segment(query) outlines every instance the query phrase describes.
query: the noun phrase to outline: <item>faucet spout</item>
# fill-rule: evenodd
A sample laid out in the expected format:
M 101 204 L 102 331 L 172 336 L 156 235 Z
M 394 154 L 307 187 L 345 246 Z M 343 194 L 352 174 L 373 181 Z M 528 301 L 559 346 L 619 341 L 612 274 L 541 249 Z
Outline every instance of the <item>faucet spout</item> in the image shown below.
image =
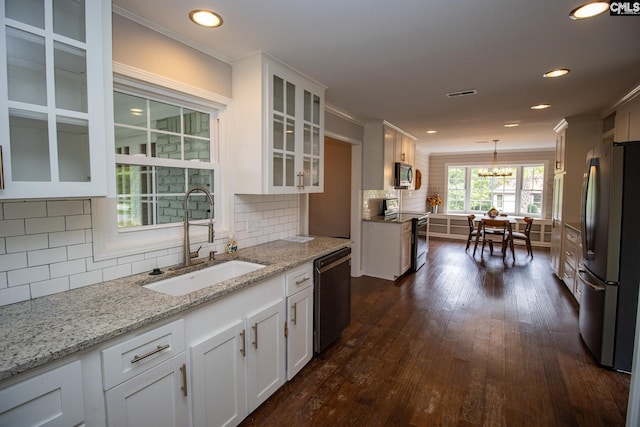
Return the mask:
M 206 224 L 190 224 L 189 217 L 189 198 L 193 192 L 201 192 L 205 194 L 208 200 L 210 208 L 209 222 L 205 225 L 208 227 L 208 242 L 212 244 L 215 238 L 214 221 L 214 200 L 209 190 L 202 186 L 193 186 L 185 193 L 184 202 L 184 222 L 183 226 L 184 230 L 183 255 L 183 266 L 185 267 L 191 265 L 191 259 L 198 257 L 198 252 L 192 253 L 190 249 L 190 244 L 189 229 L 190 225 L 204 225 Z

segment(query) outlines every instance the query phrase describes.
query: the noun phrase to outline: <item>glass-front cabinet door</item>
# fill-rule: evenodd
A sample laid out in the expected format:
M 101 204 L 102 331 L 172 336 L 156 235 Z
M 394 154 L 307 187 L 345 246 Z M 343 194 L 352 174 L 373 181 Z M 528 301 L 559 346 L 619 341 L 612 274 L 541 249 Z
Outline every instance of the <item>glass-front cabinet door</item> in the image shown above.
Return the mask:
M 269 76 L 271 86 L 269 91 L 271 95 L 270 104 L 271 129 L 270 142 L 271 162 L 270 193 L 318 192 L 323 190 L 323 111 L 324 107 L 321 95 L 305 87 L 305 82 L 283 70 L 281 73 L 275 72 Z
M 103 40 L 110 40 L 110 19 L 107 26 L 102 20 L 105 10 L 111 12 L 100 0 L 0 0 L 2 27 L 0 37 L 0 123 L 2 159 L 0 198 L 14 198 L 92 196 L 106 194 L 105 127 L 104 87 L 105 83 Z M 91 17 L 89 26 L 87 17 Z
M 323 108 L 321 97 L 305 89 L 303 92 L 304 105 L 303 128 L 303 167 L 302 174 L 304 187 L 310 191 L 322 188 L 323 155 L 323 142 L 320 137 L 322 133 L 321 119 Z

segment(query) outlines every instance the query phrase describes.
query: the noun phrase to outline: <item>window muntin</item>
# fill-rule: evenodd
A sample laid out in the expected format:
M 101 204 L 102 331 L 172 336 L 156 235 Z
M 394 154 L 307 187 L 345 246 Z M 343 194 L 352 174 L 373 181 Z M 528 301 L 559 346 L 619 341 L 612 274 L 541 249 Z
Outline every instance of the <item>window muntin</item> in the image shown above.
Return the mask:
M 211 114 L 120 92 L 114 92 L 116 174 L 117 226 L 123 228 L 170 224 L 182 222 L 184 215 L 184 195 L 190 186 L 201 185 L 213 192 L 215 168 L 211 160 Z M 210 214 L 210 206 L 203 194 L 195 193 L 190 201 L 190 218 L 195 219 L 207 219 Z
M 483 166 L 447 166 L 447 213 L 477 213 L 481 214 L 494 207 L 501 211 L 515 215 L 541 216 L 543 210 L 544 190 L 544 179 L 545 167 L 541 164 L 530 165 L 508 166 L 513 175 L 505 177 L 482 177 L 477 174 Z

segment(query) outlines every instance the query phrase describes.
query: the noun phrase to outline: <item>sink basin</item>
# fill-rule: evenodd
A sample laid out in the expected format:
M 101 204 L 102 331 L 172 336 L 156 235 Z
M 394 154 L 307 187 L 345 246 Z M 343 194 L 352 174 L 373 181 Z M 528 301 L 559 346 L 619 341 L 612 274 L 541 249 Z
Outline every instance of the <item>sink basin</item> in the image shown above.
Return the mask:
M 143 287 L 157 292 L 169 295 L 178 296 L 184 295 L 197 290 L 214 285 L 221 282 L 265 267 L 264 265 L 244 261 L 232 260 L 200 270 L 145 285 Z

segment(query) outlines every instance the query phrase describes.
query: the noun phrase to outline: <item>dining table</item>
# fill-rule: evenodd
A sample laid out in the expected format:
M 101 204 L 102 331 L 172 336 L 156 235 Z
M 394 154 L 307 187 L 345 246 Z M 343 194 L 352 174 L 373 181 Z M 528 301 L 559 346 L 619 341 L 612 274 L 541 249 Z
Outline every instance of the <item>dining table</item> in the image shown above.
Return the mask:
M 507 230 L 508 234 L 507 240 L 509 248 L 511 251 L 514 264 L 515 262 L 515 255 L 513 239 L 513 225 L 517 223 L 517 218 L 513 216 L 505 215 L 499 215 L 495 217 L 491 217 L 485 214 L 485 215 L 475 217 L 474 220 L 477 224 L 476 229 L 479 231 L 476 234 L 476 240 L 474 248 L 474 257 L 480 239 L 481 229 L 484 222 L 488 220 L 495 221 L 503 224 L 499 225 L 506 225 Z M 503 258 L 507 254 L 503 253 Z

